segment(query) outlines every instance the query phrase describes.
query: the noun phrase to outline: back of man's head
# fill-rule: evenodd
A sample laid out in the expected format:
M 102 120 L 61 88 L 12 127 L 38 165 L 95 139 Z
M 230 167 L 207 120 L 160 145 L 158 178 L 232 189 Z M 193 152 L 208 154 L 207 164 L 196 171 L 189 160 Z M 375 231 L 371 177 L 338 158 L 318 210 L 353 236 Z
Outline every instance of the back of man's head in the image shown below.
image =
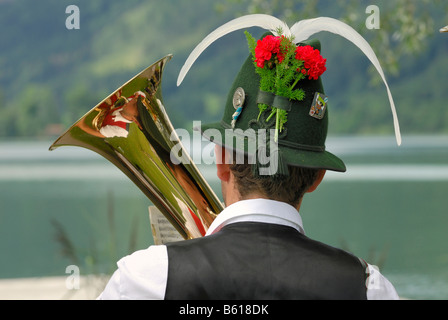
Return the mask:
M 230 169 L 235 179 L 235 184 L 241 198 L 244 199 L 252 195 L 259 195 L 269 199 L 285 202 L 295 207 L 299 205 L 300 201 L 304 195 L 315 183 L 318 178 L 320 170 L 293 166 L 288 166 L 289 176 L 282 176 L 274 179 L 267 175 L 254 175 L 252 165 L 247 163 L 240 164 L 235 163 L 230 165 Z

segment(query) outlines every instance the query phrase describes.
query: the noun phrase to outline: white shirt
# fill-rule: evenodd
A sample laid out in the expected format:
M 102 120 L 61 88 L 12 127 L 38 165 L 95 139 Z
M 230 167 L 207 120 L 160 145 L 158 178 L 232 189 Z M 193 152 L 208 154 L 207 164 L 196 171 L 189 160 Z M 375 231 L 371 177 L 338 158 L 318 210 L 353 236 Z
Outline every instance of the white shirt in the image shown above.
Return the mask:
M 157 246 L 151 246 L 147 249 L 138 251 L 117 261 L 118 269 L 113 275 L 103 292 L 97 299 L 130 299 L 134 300 L 145 299 L 164 299 L 168 274 L 168 257 L 165 244 Z M 304 234 L 303 224 L 300 215 L 295 208 L 285 203 L 266 199 L 242 200 L 225 208 L 216 218 L 208 230 L 206 236 L 217 232 L 226 225 L 241 222 L 260 222 L 283 225 L 292 227 Z M 399 298 L 394 287 L 378 270 L 375 266 L 369 265 L 365 271 L 372 275 L 367 281 L 367 299 L 372 300 L 394 300 Z

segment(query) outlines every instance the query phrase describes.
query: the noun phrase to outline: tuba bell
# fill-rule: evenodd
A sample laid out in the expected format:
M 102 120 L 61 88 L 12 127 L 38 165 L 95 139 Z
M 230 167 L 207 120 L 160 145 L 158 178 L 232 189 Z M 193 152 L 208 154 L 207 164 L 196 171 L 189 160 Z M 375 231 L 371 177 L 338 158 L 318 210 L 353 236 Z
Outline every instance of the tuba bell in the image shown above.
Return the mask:
M 149 199 L 174 227 L 183 239 L 190 239 L 203 236 L 215 218 L 223 209 L 221 203 L 183 146 L 172 125 L 163 104 L 161 89 L 162 73 L 167 62 L 171 59 L 173 55 L 167 55 L 144 70 L 123 85 L 87 113 L 63 134 L 50 146 L 50 150 L 63 146 L 79 146 L 96 152 L 118 167 Z M 169 154 L 174 146 L 181 152 Z M 171 161 L 173 156 L 181 159 Z

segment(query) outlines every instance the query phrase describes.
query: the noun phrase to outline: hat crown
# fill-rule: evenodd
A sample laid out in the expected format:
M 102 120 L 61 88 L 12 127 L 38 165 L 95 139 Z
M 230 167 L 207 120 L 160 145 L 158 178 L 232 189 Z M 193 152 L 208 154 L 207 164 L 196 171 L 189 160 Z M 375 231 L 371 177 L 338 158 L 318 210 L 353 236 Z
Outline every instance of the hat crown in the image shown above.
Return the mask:
M 284 145 L 292 148 L 319 151 L 324 151 L 326 138 L 328 129 L 328 110 L 326 110 L 322 118 L 318 119 L 310 115 L 310 110 L 312 106 L 316 93 L 325 94 L 320 76 L 316 80 L 306 77 L 297 82 L 296 88 L 300 88 L 304 93 L 304 98 L 300 101 L 292 101 L 288 99 L 282 99 L 290 102 L 289 110 L 287 113 L 287 120 L 282 131 L 279 134 L 278 142 L 280 146 Z M 274 129 L 276 121 L 275 116 L 269 118 L 270 114 L 270 109 L 260 113 L 259 108 L 259 98 L 263 91 L 260 87 L 261 78 L 259 73 L 255 72 L 257 67 L 254 63 L 254 58 L 251 54 L 245 61 L 236 77 L 228 94 L 224 114 L 222 120 L 222 124 L 230 128 L 240 129 L 244 131 L 248 129 Z M 241 112 L 232 126 L 232 119 L 236 109 L 234 98 L 235 92 L 244 90 L 244 101 Z M 298 46 L 310 46 L 320 51 L 321 46 L 318 40 L 315 39 L 298 44 Z M 261 39 L 271 34 L 267 33 Z

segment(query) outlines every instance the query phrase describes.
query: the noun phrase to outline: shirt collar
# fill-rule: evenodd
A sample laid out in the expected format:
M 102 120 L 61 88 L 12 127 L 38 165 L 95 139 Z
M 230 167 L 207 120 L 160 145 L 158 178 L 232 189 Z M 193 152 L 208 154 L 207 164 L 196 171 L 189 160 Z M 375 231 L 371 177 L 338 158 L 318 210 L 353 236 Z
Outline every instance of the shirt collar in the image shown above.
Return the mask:
M 218 232 L 220 229 L 229 224 L 239 222 L 260 222 L 284 225 L 292 227 L 304 234 L 302 219 L 298 211 L 292 206 L 286 203 L 267 199 L 251 199 L 249 200 L 241 200 L 225 208 L 212 223 L 206 234 L 209 235 Z

